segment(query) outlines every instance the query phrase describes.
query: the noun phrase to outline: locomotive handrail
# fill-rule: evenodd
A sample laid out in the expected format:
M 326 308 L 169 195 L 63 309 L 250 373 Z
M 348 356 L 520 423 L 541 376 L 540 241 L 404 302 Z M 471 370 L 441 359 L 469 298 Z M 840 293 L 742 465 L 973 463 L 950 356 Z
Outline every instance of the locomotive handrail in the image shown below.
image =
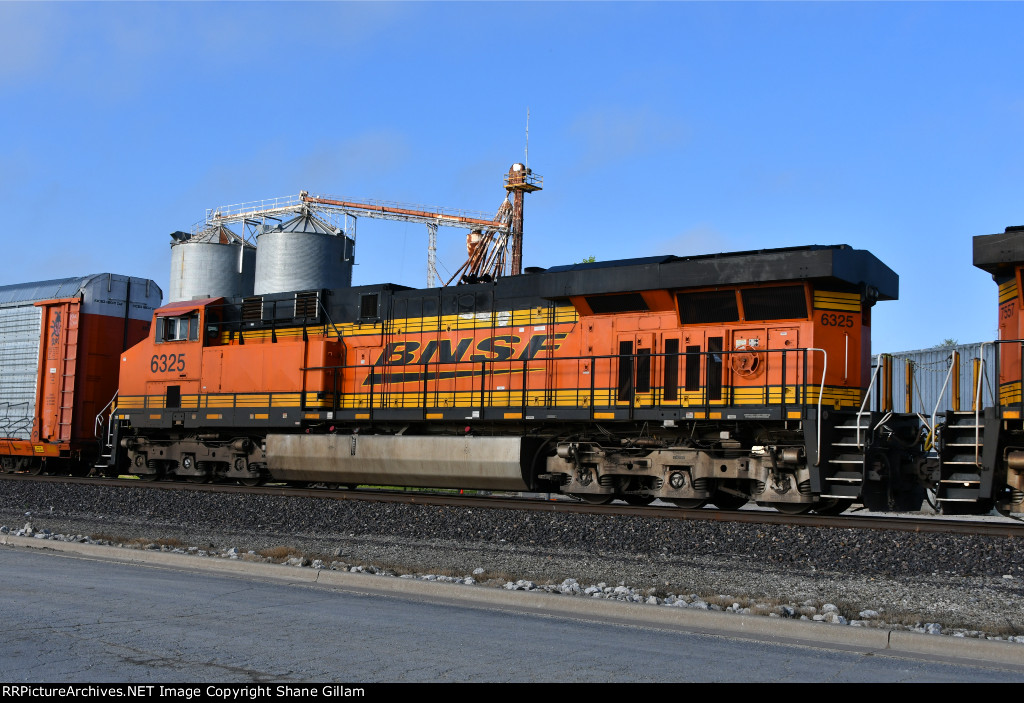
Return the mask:
M 827 361 L 828 354 L 826 350 L 822 348 L 806 348 L 807 351 L 820 351 L 823 355 L 823 365 L 821 381 L 819 385 L 819 394 L 817 406 L 816 429 L 816 438 L 817 444 L 815 460 L 815 466 L 820 465 L 821 445 L 822 411 L 822 406 L 828 359 Z
M 366 376 L 363 394 L 376 397 L 379 392 L 390 395 L 393 383 L 409 383 L 417 375 L 420 405 L 426 405 L 429 396 L 445 392 L 434 386 L 444 368 L 463 367 L 476 369 L 468 376 L 488 375 L 489 370 L 515 367 L 519 377 L 526 380 L 517 388 L 487 388 L 472 384 L 473 390 L 465 389 L 474 400 L 490 406 L 495 394 L 511 394 L 517 400 L 510 400 L 509 407 L 528 405 L 531 390 L 543 391 L 545 402 L 550 402 L 551 389 L 533 388 L 528 372 L 532 363 L 573 363 L 582 364 L 590 378 L 584 385 L 561 390 L 575 390 L 579 408 L 617 404 L 611 396 L 607 401 L 599 399 L 598 375 L 604 377 L 613 372 L 614 367 L 600 362 L 622 362 L 630 365 L 630 389 L 637 383 L 635 361 L 676 359 L 684 355 L 677 353 L 653 354 L 617 354 L 562 357 L 555 359 L 488 359 L 443 361 L 435 359 L 425 363 L 391 363 L 387 360 L 372 364 L 346 364 L 323 366 L 303 366 L 299 370 L 305 373 L 322 372 L 329 374 L 326 390 L 338 394 L 342 381 L 340 373 L 362 369 Z M 812 352 L 822 352 L 824 365 L 819 382 L 818 400 L 811 402 L 820 410 L 822 406 L 827 374 L 827 351 L 821 348 L 801 348 L 797 349 L 763 349 L 763 353 L 781 355 L 784 365 L 780 365 L 781 391 L 780 403 L 783 407 L 789 402 L 784 392 L 789 381 L 787 357 L 795 352 L 803 358 L 803 372 L 797 372 L 795 402 L 802 405 L 807 399 L 808 356 Z M 709 396 L 706 382 L 701 382 L 697 404 L 708 408 L 713 400 L 721 400 L 725 406 L 735 406 L 737 385 L 728 384 L 729 393 L 723 399 Z M 658 407 L 694 404 L 666 400 L 664 383 L 656 383 L 640 393 L 653 393 L 655 397 L 647 404 Z M 767 377 L 760 385 L 761 403 L 770 404 L 770 384 Z M 734 349 L 712 352 L 688 353 L 703 357 L 742 354 Z M 618 401 L 634 407 L 647 407 L 624 395 Z M 392 380 L 389 375 L 400 370 L 405 381 Z M 606 389 L 613 397 L 616 387 L 613 379 Z M 674 381 L 680 391 L 686 393 L 684 382 Z M 651 369 L 664 368 L 652 363 Z
M 859 451 L 863 449 L 860 436 L 861 432 L 861 418 L 864 413 L 864 409 L 868 404 L 873 394 L 877 378 L 882 366 L 882 360 L 883 354 L 878 354 L 876 360 L 875 369 L 869 382 L 867 391 L 856 416 L 857 434 L 857 447 Z
M 330 407 L 335 410 L 349 408 L 349 401 L 341 398 L 344 371 L 361 369 L 366 373 L 364 393 L 369 402 L 364 408 L 370 420 L 374 420 L 378 394 L 380 407 L 389 407 L 393 381 L 388 377 L 388 369 L 418 370 L 421 374 L 415 392 L 419 397 L 424 420 L 430 404 L 426 401 L 433 395 L 435 409 L 440 401 L 440 394 L 449 392 L 441 389 L 441 366 L 452 367 L 467 363 L 471 368 L 470 375 L 481 375 L 480 386 L 472 382 L 467 390 L 471 406 L 480 408 L 481 416 L 488 407 L 494 407 L 493 402 L 496 393 L 508 394 L 508 408 L 518 404 L 522 417 L 530 405 L 530 362 L 538 359 L 521 358 L 502 361 L 490 360 L 475 360 L 431 361 L 425 364 L 391 364 L 387 362 L 372 364 L 352 364 L 300 367 L 302 372 L 322 372 L 331 374 L 325 381 L 324 391 L 331 391 Z M 588 365 L 589 383 L 575 387 L 576 407 L 587 407 L 589 416 L 593 421 L 598 406 L 617 406 L 615 383 L 607 386 L 608 398 L 598 401 L 598 363 L 604 360 L 611 362 L 602 374 L 613 374 L 615 361 L 630 360 L 630 390 L 627 398 L 618 398 L 619 402 L 628 400 L 631 419 L 636 405 L 636 361 L 640 355 L 608 354 L 558 358 L 555 362 L 574 362 Z M 822 348 L 801 348 L 797 349 L 760 350 L 767 354 L 778 353 L 783 357 L 781 397 L 780 405 L 784 408 L 786 403 L 786 357 L 791 351 L 803 356 L 803 373 L 798 373 L 796 402 L 805 407 L 807 400 L 808 361 L 811 353 L 821 352 L 823 361 L 817 399 L 815 403 L 817 413 L 815 466 L 820 463 L 822 436 L 822 412 L 828 365 L 828 351 Z M 502 367 L 520 367 L 521 386 L 489 390 L 485 380 L 488 370 Z M 665 386 L 652 384 L 650 389 L 654 394 L 651 403 L 657 407 L 670 407 L 662 396 Z M 711 409 L 706 378 L 700 389 L 700 404 Z M 721 399 L 725 405 L 734 405 L 736 401 L 735 386 L 730 383 L 728 396 Z M 734 350 L 722 350 L 715 352 L 699 352 L 702 357 L 740 353 Z M 646 355 L 652 359 L 679 358 L 679 353 L 665 353 Z M 766 377 L 762 397 L 764 403 L 770 403 L 768 384 Z M 551 390 L 544 386 L 543 403 L 552 403 Z M 449 402 L 457 403 L 458 388 L 452 387 L 452 401 L 445 401 L 447 408 Z M 589 394 L 581 400 L 580 395 L 589 389 Z M 303 405 L 307 395 L 303 392 Z M 863 414 L 863 405 L 858 417 Z
M 954 363 L 955 359 L 954 352 L 949 358 L 951 362 L 942 386 L 938 394 L 935 406 L 931 416 L 931 425 L 929 428 L 925 422 L 926 426 L 930 433 L 935 426 L 938 410 L 941 404 L 954 369 Z
M 985 367 L 985 360 L 984 350 L 985 346 L 989 344 L 994 345 L 996 361 L 996 382 L 993 389 L 993 401 L 997 407 L 1000 405 L 998 382 L 999 366 L 998 361 L 999 347 L 997 342 L 981 342 L 981 348 L 979 370 L 975 391 L 974 407 L 975 411 L 975 464 L 980 466 L 980 458 L 978 454 L 981 435 L 980 431 L 981 419 L 981 390 L 983 386 L 983 382 Z
M 933 425 L 925 435 L 922 441 L 922 446 L 925 452 L 931 451 L 934 445 L 935 435 L 935 428 Z M 914 413 L 924 427 L 928 427 L 928 420 L 920 413 Z
M 97 440 L 101 440 L 101 430 L 104 425 L 103 418 L 104 414 L 110 409 L 118 396 L 118 392 L 116 390 L 113 396 L 97 415 L 94 422 L 94 435 Z
M 886 423 L 893 415 L 893 411 L 888 411 L 882 417 L 872 428 L 872 432 L 876 431 Z

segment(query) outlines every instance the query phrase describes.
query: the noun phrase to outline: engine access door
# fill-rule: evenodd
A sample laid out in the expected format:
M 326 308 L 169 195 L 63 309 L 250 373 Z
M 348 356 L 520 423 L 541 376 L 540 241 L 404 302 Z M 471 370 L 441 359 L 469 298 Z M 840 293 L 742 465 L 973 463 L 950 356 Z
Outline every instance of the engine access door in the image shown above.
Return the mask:
M 772 328 L 768 330 L 768 382 L 773 390 L 773 400 L 776 387 L 783 390 L 784 396 L 780 402 L 788 403 L 797 401 L 797 390 L 803 382 L 805 352 L 799 352 L 799 328 L 791 327 L 789 328 Z
M 655 404 L 652 380 L 655 371 L 653 363 L 653 354 L 655 354 L 655 335 L 651 332 L 631 332 L 617 335 L 616 381 L 615 400 L 618 405 L 643 405 L 650 406 Z

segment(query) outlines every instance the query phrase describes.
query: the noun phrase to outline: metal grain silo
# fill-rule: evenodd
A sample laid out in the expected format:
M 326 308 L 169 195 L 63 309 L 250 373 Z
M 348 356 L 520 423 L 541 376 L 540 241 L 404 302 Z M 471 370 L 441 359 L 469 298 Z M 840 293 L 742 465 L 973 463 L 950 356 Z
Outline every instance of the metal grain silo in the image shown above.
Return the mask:
M 169 303 L 209 297 L 245 297 L 253 295 L 255 271 L 256 249 L 225 226 L 214 226 L 190 238 L 180 233 L 172 235 L 176 241 L 172 243 L 170 290 Z
M 272 228 L 266 230 L 257 236 L 257 249 L 254 294 L 258 295 L 303 290 L 346 287 L 351 286 L 354 240 L 339 230 L 309 214 L 303 214 Z

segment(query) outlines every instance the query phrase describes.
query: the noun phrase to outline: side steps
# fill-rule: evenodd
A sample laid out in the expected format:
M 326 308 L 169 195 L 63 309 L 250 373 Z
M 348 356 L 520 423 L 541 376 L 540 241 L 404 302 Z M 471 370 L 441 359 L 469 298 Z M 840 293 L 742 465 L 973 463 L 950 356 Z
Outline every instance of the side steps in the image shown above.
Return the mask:
M 936 497 L 940 505 L 951 512 L 958 512 L 956 503 L 976 505 L 989 495 L 991 479 L 990 472 L 985 471 L 983 457 L 983 447 L 985 443 L 985 431 L 990 412 L 980 416 L 972 412 L 958 412 L 948 411 L 942 428 L 938 453 L 940 461 L 940 475 Z
M 872 444 L 872 427 L 882 416 L 877 413 L 866 413 L 859 415 L 851 414 L 840 419 L 838 424 L 832 428 L 827 461 L 822 462 L 822 481 L 821 494 L 823 498 L 854 500 L 860 497 L 864 484 L 867 449 Z

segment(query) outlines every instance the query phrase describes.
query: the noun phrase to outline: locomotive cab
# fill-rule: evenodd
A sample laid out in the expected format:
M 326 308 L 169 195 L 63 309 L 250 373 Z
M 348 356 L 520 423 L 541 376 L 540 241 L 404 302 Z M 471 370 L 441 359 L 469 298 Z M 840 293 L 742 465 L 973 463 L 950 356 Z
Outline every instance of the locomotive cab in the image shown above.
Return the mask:
M 1024 273 L 1024 226 L 1010 226 L 1002 233 L 973 237 L 973 264 L 989 273 L 998 287 L 998 319 L 999 339 L 994 342 L 998 381 L 994 406 L 971 413 L 960 424 L 970 423 L 979 428 L 968 438 L 975 450 L 967 457 L 954 456 L 952 452 L 940 450 L 941 468 L 939 500 L 947 499 L 942 509 L 964 506 L 983 511 L 993 507 L 1002 511 L 1020 511 L 1024 502 L 1024 406 L 1020 384 L 1024 375 L 1024 318 L 1021 295 Z M 946 442 L 951 445 L 956 435 L 956 414 L 946 421 Z
M 184 409 L 196 407 L 202 378 L 204 348 L 215 341 L 215 336 L 204 331 L 209 314 L 208 307 L 223 300 L 218 298 L 174 303 L 160 307 L 155 311 L 150 336 L 122 354 L 119 407 L 136 407 L 141 399 L 141 407 L 158 408 L 174 411 L 172 423 L 180 426 L 184 425 Z

